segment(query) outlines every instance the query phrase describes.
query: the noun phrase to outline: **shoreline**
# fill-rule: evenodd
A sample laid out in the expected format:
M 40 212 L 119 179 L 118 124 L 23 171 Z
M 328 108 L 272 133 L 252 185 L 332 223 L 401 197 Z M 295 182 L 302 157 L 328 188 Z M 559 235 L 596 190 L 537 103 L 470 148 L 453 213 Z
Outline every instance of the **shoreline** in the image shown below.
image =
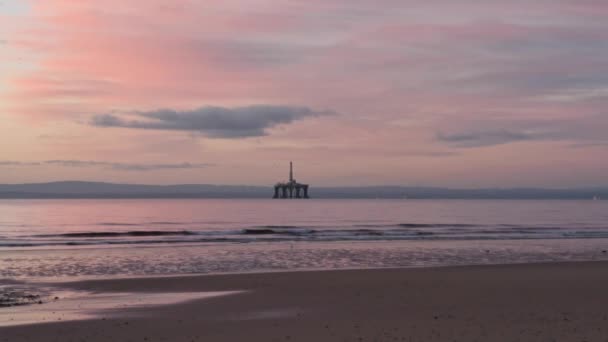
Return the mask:
M 350 341 L 367 340 L 458 341 L 566 340 L 605 340 L 608 336 L 608 296 L 604 295 L 608 284 L 608 261 L 574 261 L 518 264 L 328 270 L 189 275 L 82 280 L 51 284 L 64 290 L 90 294 L 106 299 L 115 296 L 122 296 L 139 305 L 96 309 L 93 299 L 84 297 L 79 304 L 84 308 L 90 307 L 88 316 L 60 322 L 0 327 L 0 341 L 44 341 L 49 339 L 100 341 L 108 340 L 189 341 L 233 341 L 247 339 L 253 341 Z M 19 307 L 26 312 L 38 312 L 47 304 Z M 226 295 L 208 297 L 221 292 Z M 177 300 L 157 300 L 170 297 Z
M 183 273 L 151 274 L 125 274 L 91 275 L 56 277 L 0 277 L 0 286 L 7 285 L 21 285 L 28 284 L 34 286 L 38 285 L 54 287 L 72 283 L 95 281 L 109 281 L 139 279 L 142 280 L 151 279 L 174 278 L 188 278 L 222 276 L 261 275 L 267 275 L 288 273 L 330 272 L 353 271 L 396 270 L 442 269 L 449 268 L 490 267 L 513 266 L 521 266 L 534 265 L 538 266 L 560 264 L 571 264 L 604 263 L 608 264 L 608 260 L 604 259 L 588 260 L 568 260 L 520 262 L 505 262 L 470 264 L 460 264 L 450 265 L 440 264 L 397 266 L 346 267 L 340 268 L 305 268 L 283 269 L 257 269 L 249 271 L 224 271 L 204 273 Z
M 406 268 L 472 265 L 481 265 L 608 260 L 608 238 L 596 239 L 516 240 L 470 241 L 405 241 L 379 242 L 369 241 L 353 243 L 333 242 L 288 244 L 284 243 L 263 243 L 231 245 L 195 245 L 167 247 L 137 248 L 54 249 L 18 251 L 0 251 L 0 278 L 55 282 L 79 278 L 118 278 L 125 277 L 209 274 L 224 274 L 345 269 Z
M 107 249 L 129 249 L 136 248 L 140 249 L 151 248 L 172 248 L 189 247 L 212 246 L 241 246 L 249 244 L 275 244 L 279 243 L 302 244 L 303 247 L 307 244 L 327 244 L 344 243 L 355 244 L 378 243 L 405 243 L 436 242 L 469 242 L 474 243 L 487 242 L 552 241 L 608 240 L 608 235 L 598 237 L 588 236 L 548 237 L 515 237 L 495 239 L 493 238 L 469 238 L 461 239 L 439 238 L 424 238 L 424 237 L 405 239 L 388 238 L 384 239 L 356 240 L 321 240 L 317 241 L 295 240 L 272 240 L 266 241 L 244 242 L 233 241 L 227 242 L 200 242 L 196 241 L 184 242 L 171 242 L 166 241 L 150 243 L 108 243 L 73 245 L 61 243 L 53 245 L 12 246 L 0 245 L 0 253 L 7 252 L 64 251 L 84 250 Z
M 132 275 L 107 275 L 85 276 L 77 276 L 62 278 L 44 277 L 12 278 L 0 278 L 0 280 L 16 281 L 20 283 L 41 284 L 53 286 L 87 281 L 107 281 L 118 280 L 172 278 L 199 277 L 255 275 L 289 274 L 294 273 L 323 272 L 360 271 L 387 270 L 407 270 L 457 268 L 457 269 L 473 267 L 476 268 L 483 267 L 519 266 L 534 265 L 541 266 L 545 265 L 562 264 L 597 263 L 606 263 L 608 268 L 608 260 L 602 259 L 595 260 L 547 261 L 517 262 L 485 263 L 460 265 L 445 265 L 441 264 L 435 265 L 390 266 L 382 267 L 361 267 L 329 268 L 308 268 L 286 269 L 264 269 L 245 271 L 228 271 L 222 272 L 170 274 Z

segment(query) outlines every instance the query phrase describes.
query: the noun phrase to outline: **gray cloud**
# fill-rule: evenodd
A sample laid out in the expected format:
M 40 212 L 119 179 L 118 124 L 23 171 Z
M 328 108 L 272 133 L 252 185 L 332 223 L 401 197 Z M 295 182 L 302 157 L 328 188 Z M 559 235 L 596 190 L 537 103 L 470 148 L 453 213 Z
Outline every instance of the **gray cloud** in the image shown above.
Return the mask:
M 39 162 L 30 162 L 12 161 L 0 161 L 0 166 L 34 166 L 42 164 Z
M 124 171 L 150 171 L 170 169 L 199 169 L 213 166 L 213 164 L 203 163 L 187 163 L 189 162 L 170 164 L 172 163 L 162 164 L 148 164 L 126 163 L 79 160 L 49 160 L 45 161 L 24 162 L 18 161 L 0 161 L 0 166 L 14 166 L 18 167 L 27 166 L 31 166 L 52 165 L 64 167 L 78 167 L 82 168 L 93 167 L 98 167 Z
M 437 139 L 456 147 L 476 147 L 498 145 L 512 142 L 532 139 L 533 137 L 522 132 L 516 132 L 505 130 L 493 130 L 489 131 L 462 132 L 456 133 L 443 133 L 439 132 L 437 135 Z
M 576 149 L 581 148 L 600 147 L 608 147 L 608 141 L 601 141 L 599 142 L 587 142 L 572 144 L 567 147 L 571 148 L 575 148 Z
M 468 148 L 498 145 L 521 141 L 571 141 L 575 142 L 572 147 L 585 147 L 600 146 L 608 144 L 608 135 L 604 132 L 608 131 L 608 115 L 592 115 L 574 118 L 547 120 L 521 119 L 505 120 L 482 120 L 457 123 L 461 128 L 452 128 L 446 132 L 441 130 L 436 134 L 437 140 L 455 147 Z
M 136 129 L 196 131 L 214 138 L 238 138 L 262 136 L 267 134 L 266 129 L 282 124 L 286 124 L 309 117 L 313 117 L 332 114 L 328 111 L 315 111 L 306 107 L 277 106 L 269 105 L 254 105 L 252 106 L 230 108 L 209 106 L 189 111 L 179 111 L 167 109 L 145 112 L 135 112 L 136 119 L 126 119 L 112 114 L 98 115 L 92 118 L 91 124 L 100 127 L 120 127 Z

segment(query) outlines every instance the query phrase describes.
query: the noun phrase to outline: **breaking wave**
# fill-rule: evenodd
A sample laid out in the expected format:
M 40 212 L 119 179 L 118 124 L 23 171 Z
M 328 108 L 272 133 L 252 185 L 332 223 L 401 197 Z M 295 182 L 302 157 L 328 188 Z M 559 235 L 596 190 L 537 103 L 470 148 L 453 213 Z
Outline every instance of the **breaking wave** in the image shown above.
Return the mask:
M 36 235 L 39 237 L 54 237 L 77 238 L 88 238 L 111 237 L 116 237 L 131 236 L 135 237 L 152 236 L 166 236 L 193 235 L 197 234 L 189 231 L 138 231 L 118 232 L 114 232 L 108 231 L 106 232 L 82 232 L 70 233 L 56 234 Z
M 306 241 L 316 242 L 331 241 L 378 241 L 423 240 L 506 240 L 529 239 L 583 239 L 608 238 L 608 228 L 600 227 L 533 226 L 500 224 L 492 225 L 485 225 L 454 223 L 441 223 L 437 224 L 427 223 L 358 224 L 339 226 L 266 225 L 239 227 L 221 227 L 201 229 L 193 229 L 193 224 L 188 222 L 188 229 L 168 229 L 182 227 L 179 222 L 154 222 L 140 225 L 163 225 L 167 229 L 144 230 L 117 230 L 128 224 L 110 223 L 116 228 L 100 231 L 75 231 L 33 235 L 11 236 L 0 236 L 0 248 L 19 247 L 68 246 L 121 245 L 205 243 L 238 243 Z

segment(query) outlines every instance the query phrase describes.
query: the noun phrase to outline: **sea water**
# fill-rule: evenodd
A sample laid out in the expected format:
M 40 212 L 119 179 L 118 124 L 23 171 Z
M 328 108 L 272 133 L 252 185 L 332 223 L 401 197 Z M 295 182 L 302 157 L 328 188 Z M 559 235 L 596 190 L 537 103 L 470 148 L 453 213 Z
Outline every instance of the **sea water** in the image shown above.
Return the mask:
M 0 278 L 54 278 L 123 276 L 312 269 L 462 265 L 587 260 L 608 260 L 608 201 L 522 200 L 301 200 L 159 199 L 79 200 L 0 200 Z

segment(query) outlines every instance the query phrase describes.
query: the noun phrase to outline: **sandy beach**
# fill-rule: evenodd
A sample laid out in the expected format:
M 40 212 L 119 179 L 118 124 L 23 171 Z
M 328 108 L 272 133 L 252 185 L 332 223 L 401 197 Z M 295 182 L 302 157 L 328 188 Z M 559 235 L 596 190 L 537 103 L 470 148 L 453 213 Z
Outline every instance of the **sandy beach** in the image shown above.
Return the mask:
M 0 341 L 360 341 L 608 341 L 608 262 L 579 262 L 518 265 L 453 267 L 414 269 L 385 269 L 213 275 L 81 281 L 59 284 L 61 289 L 98 294 L 127 294 L 144 302 L 150 293 L 221 293 L 214 297 L 183 301 L 177 304 L 133 306 L 97 312 L 96 316 L 80 320 L 0 327 Z M 21 307 L 34 315 L 48 303 Z M 80 305 L 86 311 L 87 301 L 83 300 Z

